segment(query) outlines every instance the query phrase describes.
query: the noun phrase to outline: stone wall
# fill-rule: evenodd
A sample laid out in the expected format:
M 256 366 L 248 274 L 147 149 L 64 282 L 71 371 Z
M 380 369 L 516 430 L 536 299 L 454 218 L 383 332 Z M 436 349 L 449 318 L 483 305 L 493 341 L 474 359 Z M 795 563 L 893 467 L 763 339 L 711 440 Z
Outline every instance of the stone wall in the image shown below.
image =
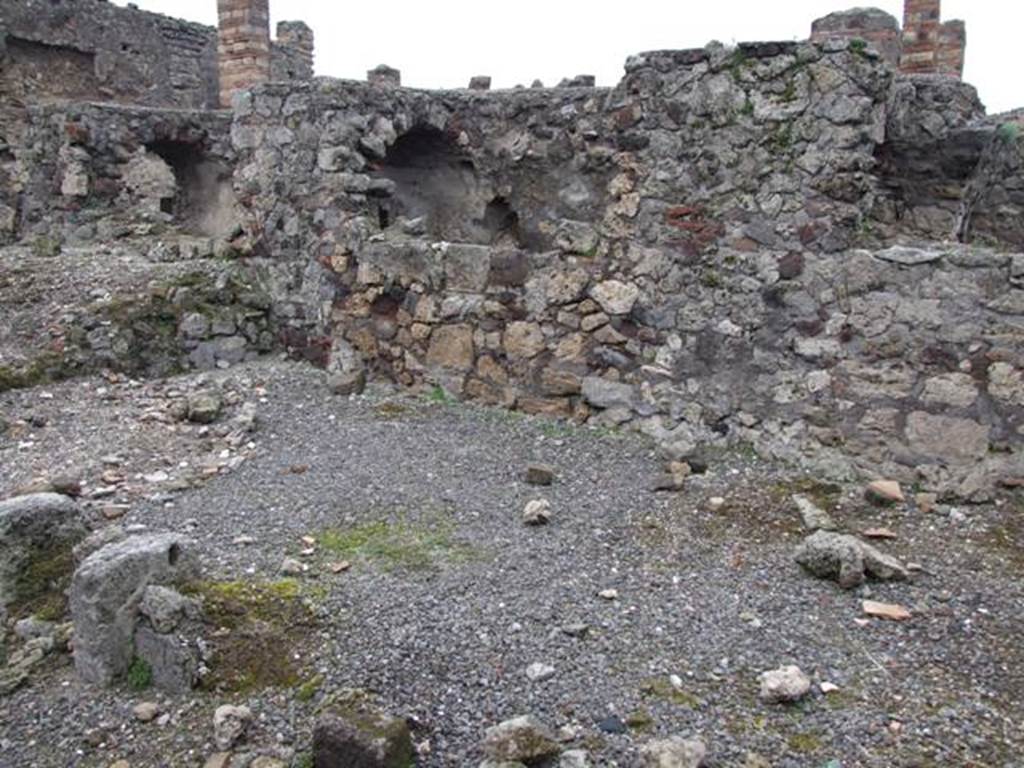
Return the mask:
M 112 101 L 129 104 L 190 109 L 217 109 L 220 103 L 217 54 L 218 34 L 215 28 L 99 0 L 0 0 L 0 101 L 9 107 L 58 100 Z M 283 23 L 284 37 L 271 47 L 273 78 L 282 80 L 307 79 L 312 76 L 312 33 L 300 22 Z
M 877 8 L 858 8 L 832 13 L 812 23 L 811 42 L 823 43 L 830 39 L 860 40 L 873 47 L 892 67 L 898 67 L 902 51 L 902 34 L 899 22 L 895 17 Z
M 631 58 L 623 82 L 613 90 L 589 88 L 431 92 L 326 80 L 304 85 L 262 87 L 238 102 L 231 138 L 238 156 L 235 186 L 250 238 L 283 267 L 275 300 L 291 319 L 295 338 L 332 369 L 360 365 L 403 383 L 436 382 L 458 393 L 528 411 L 631 426 L 654 436 L 669 456 L 687 456 L 702 445 L 753 444 L 764 454 L 795 459 L 838 474 L 858 468 L 969 495 L 1019 467 L 1024 431 L 1022 364 L 1024 302 L 1018 257 L 966 246 L 916 247 L 878 243 L 873 227 L 888 226 L 894 236 L 913 234 L 879 218 L 900 190 L 878 159 L 886 146 L 896 159 L 915 131 L 941 120 L 940 137 L 973 117 L 972 99 L 900 127 L 893 120 L 893 74 L 873 51 L 835 39 L 824 46 L 788 43 L 650 53 Z
M 61 104 L 30 108 L 17 159 L 22 170 L 18 210 L 18 230 L 22 238 L 46 237 L 55 241 L 103 239 L 133 234 L 157 233 L 170 227 L 211 238 L 228 236 L 239 224 L 231 181 L 235 156 L 230 145 L 230 115 L 216 112 L 151 110 L 139 107 L 93 104 Z
M 47 0 L 0 0 L 0 36 L 6 36 L 6 53 L 0 61 L 0 99 L 30 104 L 53 99 L 75 99 L 114 101 L 144 105 L 189 108 L 211 107 L 217 104 L 216 51 L 215 31 L 209 27 L 98 0 L 54 2 Z

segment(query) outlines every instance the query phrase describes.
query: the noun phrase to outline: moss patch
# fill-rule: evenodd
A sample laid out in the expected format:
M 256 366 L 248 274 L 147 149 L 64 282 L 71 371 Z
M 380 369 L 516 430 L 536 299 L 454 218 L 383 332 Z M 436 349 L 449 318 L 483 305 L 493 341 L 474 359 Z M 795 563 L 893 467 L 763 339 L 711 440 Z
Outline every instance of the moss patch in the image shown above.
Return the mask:
M 842 488 L 836 484 L 827 483 L 811 478 L 799 478 L 778 483 L 770 487 L 770 493 L 774 501 L 781 504 L 789 503 L 792 496 L 797 495 L 802 495 L 807 497 L 826 512 L 834 512 L 838 505 L 842 492 Z
M 657 699 L 690 709 L 697 709 L 700 704 L 700 700 L 692 694 L 676 688 L 667 680 L 659 678 L 651 678 L 644 681 L 640 687 L 640 692 L 644 697 Z
M 56 542 L 30 559 L 19 571 L 14 584 L 14 599 L 9 609 L 13 618 L 17 619 L 34 616 L 46 621 L 59 621 L 66 615 L 68 606 L 66 594 L 74 568 L 74 562 L 71 543 Z
M 822 749 L 823 744 L 820 735 L 813 733 L 799 733 L 791 735 L 787 739 L 787 743 L 791 751 L 800 754 L 808 754 L 817 752 Z
M 142 691 L 148 689 L 152 683 L 152 669 L 148 663 L 144 660 L 137 657 L 132 660 L 128 669 L 126 677 L 127 683 L 130 688 L 135 691 Z
M 288 579 L 274 582 L 197 582 L 186 587 L 185 592 L 202 600 L 212 653 L 211 672 L 202 682 L 202 688 L 224 692 L 242 692 L 274 687 L 295 687 L 303 680 L 304 665 L 297 657 L 302 657 L 316 622 L 312 610 L 304 598 L 299 583 Z
M 376 562 L 388 570 L 425 570 L 447 563 L 467 562 L 476 556 L 475 548 L 454 539 L 454 526 L 448 521 L 415 524 L 400 520 L 395 522 L 384 521 L 368 523 L 349 528 L 325 530 L 317 537 L 322 550 L 337 558 L 352 560 L 359 559 Z

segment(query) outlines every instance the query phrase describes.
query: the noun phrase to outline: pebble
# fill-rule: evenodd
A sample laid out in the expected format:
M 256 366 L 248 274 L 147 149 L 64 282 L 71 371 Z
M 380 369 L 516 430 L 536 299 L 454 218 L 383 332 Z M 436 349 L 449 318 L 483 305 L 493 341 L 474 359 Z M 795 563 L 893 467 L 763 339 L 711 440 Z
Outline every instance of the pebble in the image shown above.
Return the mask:
M 295 576 L 303 574 L 307 568 L 304 564 L 293 558 L 286 558 L 282 563 L 280 567 L 280 571 L 283 575 L 290 576 Z
M 548 486 L 552 485 L 555 479 L 555 473 L 553 468 L 547 465 L 541 464 L 533 464 L 528 466 L 525 472 L 525 482 L 530 485 L 539 486 Z
M 556 669 L 551 665 L 538 662 L 529 665 L 526 670 L 526 677 L 533 682 L 544 682 L 553 678 L 556 674 Z
M 798 701 L 803 698 L 811 691 L 811 681 L 804 672 L 797 666 L 792 665 L 765 672 L 760 675 L 760 699 L 767 703 L 786 703 Z
M 612 601 L 617 600 L 619 596 L 618 590 L 614 589 L 607 589 L 599 592 L 599 597 L 605 600 Z
M 529 526 L 539 526 L 547 524 L 550 520 L 552 514 L 550 501 L 544 499 L 537 499 L 527 503 L 523 512 L 523 522 Z
M 145 723 L 149 723 L 156 719 L 160 712 L 160 708 L 158 704 L 151 702 L 144 702 L 137 705 L 133 708 L 133 714 L 138 721 Z

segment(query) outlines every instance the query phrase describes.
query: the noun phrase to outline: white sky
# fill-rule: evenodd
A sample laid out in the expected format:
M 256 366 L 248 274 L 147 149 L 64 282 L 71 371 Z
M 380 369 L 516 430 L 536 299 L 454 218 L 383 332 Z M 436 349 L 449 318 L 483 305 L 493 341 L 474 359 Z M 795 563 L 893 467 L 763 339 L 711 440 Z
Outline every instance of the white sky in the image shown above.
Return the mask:
M 839 0 L 709 0 L 604 0 L 605 11 L 589 0 L 514 0 L 500 3 L 483 0 L 380 0 L 372 2 L 325 0 L 271 0 L 272 28 L 280 20 L 303 20 L 315 30 L 318 75 L 363 79 L 367 70 L 383 62 L 401 70 L 405 85 L 428 88 L 465 86 L 473 74 L 491 75 L 496 88 L 530 84 L 537 77 L 550 86 L 567 76 L 595 74 L 599 85 L 612 86 L 620 79 L 627 55 L 651 50 L 700 47 L 713 38 L 725 42 L 803 39 L 809 36 L 812 19 L 859 3 Z M 946 0 L 943 4 L 944 19 L 962 18 L 967 21 L 968 40 L 965 79 L 975 85 L 991 114 L 1024 106 L 1020 59 L 1020 32 L 1024 27 L 1024 4 L 1017 0 Z M 134 0 L 138 7 L 216 25 L 216 0 Z M 859 0 L 861 5 L 875 5 L 901 18 L 903 0 Z

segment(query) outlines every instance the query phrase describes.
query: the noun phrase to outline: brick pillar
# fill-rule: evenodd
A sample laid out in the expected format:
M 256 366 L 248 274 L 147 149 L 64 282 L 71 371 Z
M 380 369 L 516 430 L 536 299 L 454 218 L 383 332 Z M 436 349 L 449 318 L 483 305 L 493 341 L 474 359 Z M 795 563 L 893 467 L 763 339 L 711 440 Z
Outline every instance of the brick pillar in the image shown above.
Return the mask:
M 278 23 L 276 41 L 278 45 L 294 52 L 302 70 L 296 73 L 295 79 L 303 80 L 312 79 L 314 70 L 314 31 L 302 21 L 283 21 Z
M 939 73 L 962 79 L 965 60 L 966 38 L 966 27 L 963 21 L 954 20 L 942 24 L 939 34 L 939 42 L 937 54 L 937 69 Z
M 958 78 L 962 77 L 966 43 L 966 29 L 963 21 L 951 21 L 943 23 L 941 19 L 941 0 L 904 0 L 903 51 L 900 64 L 901 72 L 913 74 L 918 73 L 941 74 Z
M 218 64 L 220 83 L 220 102 L 222 107 L 230 107 L 233 94 L 270 79 L 270 49 L 269 0 L 218 0 L 219 37 Z
M 933 73 L 937 71 L 937 54 L 939 43 L 939 33 L 941 25 L 941 0 L 905 0 L 904 5 L 903 40 L 903 51 L 900 63 L 900 70 L 906 73 Z

